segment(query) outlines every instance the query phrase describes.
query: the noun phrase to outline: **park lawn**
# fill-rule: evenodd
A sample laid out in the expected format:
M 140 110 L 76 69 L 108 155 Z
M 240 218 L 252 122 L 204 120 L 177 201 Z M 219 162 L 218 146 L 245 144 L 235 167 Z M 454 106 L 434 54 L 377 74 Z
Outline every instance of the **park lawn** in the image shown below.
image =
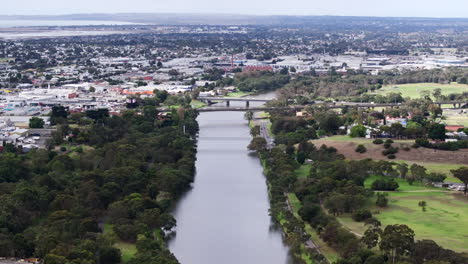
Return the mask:
M 191 106 L 194 108 L 201 108 L 207 106 L 207 104 L 198 100 L 192 100 L 191 102 Z
M 305 226 L 305 230 L 308 235 L 310 235 L 312 241 L 318 246 L 320 250 L 327 260 L 331 263 L 333 263 L 339 259 L 339 254 L 332 248 L 325 243 L 319 236 L 309 223 L 305 222 L 304 221 Z M 289 193 L 288 195 L 288 199 L 292 208 L 293 212 L 293 214 L 296 218 L 301 219 L 301 218 L 298 213 L 302 205 L 300 201 L 294 193 Z
M 451 115 L 446 115 L 446 119 L 442 122 L 445 123 L 447 125 L 459 125 L 463 126 L 468 127 L 468 116 L 466 115 L 461 115 L 457 116 Z
M 468 216 L 468 198 L 459 193 L 451 192 L 438 192 L 428 188 L 426 193 L 415 186 L 413 192 L 409 191 L 405 192 L 389 192 L 389 206 L 386 208 L 380 208 L 374 205 L 369 207 L 374 216 L 381 222 L 383 226 L 394 224 L 405 224 L 415 231 L 416 239 L 431 239 L 443 247 L 449 249 L 459 252 L 468 252 L 468 227 L 465 222 Z M 340 222 L 347 228 L 358 234 L 363 234 L 367 228 L 364 224 L 353 221 L 349 215 L 339 216 Z M 418 205 L 419 201 L 426 201 L 427 205 L 425 213 Z
M 427 83 L 416 83 L 412 84 L 387 85 L 378 90 L 375 91 L 375 94 L 380 94 L 385 95 L 391 93 L 401 93 L 404 98 L 409 97 L 412 99 L 419 98 L 421 97 L 421 91 L 426 90 L 430 91 L 432 95 L 433 90 L 437 88 L 441 88 L 442 94 L 447 95 L 454 93 L 459 94 L 464 92 L 468 92 L 468 85 L 464 84 L 453 83 L 449 84 Z
M 113 246 L 116 248 L 120 249 L 123 263 L 127 263 L 128 261 L 134 257 L 137 252 L 136 244 L 122 241 L 117 241 Z M 112 229 L 112 224 L 110 224 L 106 223 L 105 225 L 104 223 L 104 228 L 103 233 L 111 233 L 115 232 Z
M 303 164 L 305 165 L 301 165 L 295 172 L 296 177 L 301 178 L 307 178 L 309 176 L 310 170 L 312 165 L 310 164 Z
M 437 191 L 445 192 L 445 190 L 444 189 L 428 186 L 426 186 L 420 182 L 414 182 L 411 186 L 406 180 L 399 178 L 394 178 L 394 180 L 398 183 L 399 187 L 396 192 L 420 191 L 426 190 Z M 378 179 L 389 179 L 389 177 L 379 176 L 372 176 L 368 178 L 367 178 L 364 184 L 366 188 L 370 188 L 372 183 L 373 182 Z

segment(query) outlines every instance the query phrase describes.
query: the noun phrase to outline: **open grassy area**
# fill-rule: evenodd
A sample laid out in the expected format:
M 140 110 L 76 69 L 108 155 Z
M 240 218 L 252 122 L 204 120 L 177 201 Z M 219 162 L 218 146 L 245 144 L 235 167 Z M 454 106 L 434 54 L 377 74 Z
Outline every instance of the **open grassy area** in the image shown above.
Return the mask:
M 309 174 L 311 167 L 311 165 L 309 164 L 305 164 L 295 171 L 295 173 L 296 177 L 301 178 L 307 178 Z
M 191 102 L 191 106 L 194 108 L 199 108 L 207 106 L 207 104 L 198 100 L 192 100 Z
M 376 90 L 375 94 L 380 94 L 385 95 L 391 93 L 401 93 L 403 97 L 417 98 L 421 98 L 421 91 L 426 90 L 432 92 L 437 88 L 441 88 L 443 95 L 447 95 L 453 93 L 458 93 L 456 94 L 462 93 L 468 91 L 468 85 L 464 84 L 451 83 L 451 84 L 424 83 L 416 83 L 414 84 L 409 84 L 389 85 L 385 86 L 378 90 Z
M 415 231 L 416 239 L 430 239 L 435 241 L 440 245 L 446 248 L 459 252 L 468 252 L 468 227 L 465 220 L 468 218 L 468 198 L 457 192 L 447 192 L 443 190 L 435 188 L 422 186 L 421 184 L 410 185 L 400 179 L 396 179 L 401 187 L 395 192 L 389 192 L 389 206 L 386 208 L 380 208 L 374 205 L 375 198 L 373 198 L 369 208 L 375 217 L 381 221 L 383 226 L 394 224 L 406 224 Z M 353 221 L 348 214 L 339 218 L 340 222 L 346 227 L 357 234 L 363 234 L 366 229 L 365 224 Z M 419 201 L 426 201 L 427 206 L 425 211 L 418 205 Z M 365 182 L 368 187 L 376 177 L 372 177 Z
M 446 119 L 442 122 L 445 123 L 447 125 L 459 125 L 463 126 L 468 127 L 468 115 L 464 114 L 466 115 L 452 116 L 446 116 Z
M 127 263 L 130 259 L 134 257 L 137 252 L 137 249 L 135 244 L 122 241 L 117 241 L 113 246 L 121 250 L 122 260 L 123 263 Z M 106 233 L 111 233 L 115 232 L 112 229 L 112 224 L 104 224 L 104 228 L 103 232 Z
M 253 92 L 246 92 L 238 91 L 236 92 L 232 92 L 228 93 L 225 97 L 240 97 L 247 96 L 253 94 Z

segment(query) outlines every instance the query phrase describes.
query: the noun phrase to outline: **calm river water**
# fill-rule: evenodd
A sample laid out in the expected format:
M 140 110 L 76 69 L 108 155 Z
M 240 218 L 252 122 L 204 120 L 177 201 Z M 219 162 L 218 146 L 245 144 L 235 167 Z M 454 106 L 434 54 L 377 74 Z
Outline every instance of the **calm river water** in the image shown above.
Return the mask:
M 200 114 L 198 120 L 200 127 L 197 161 L 197 173 L 193 187 L 180 201 L 175 211 L 177 222 L 176 236 L 169 242 L 169 247 L 182 264 L 287 264 L 292 263 L 287 246 L 283 244 L 281 232 L 273 223 L 268 213 L 269 203 L 266 184 L 261 164 L 257 157 L 250 155 L 246 147 L 250 141 L 249 127 L 242 112 L 210 112 Z

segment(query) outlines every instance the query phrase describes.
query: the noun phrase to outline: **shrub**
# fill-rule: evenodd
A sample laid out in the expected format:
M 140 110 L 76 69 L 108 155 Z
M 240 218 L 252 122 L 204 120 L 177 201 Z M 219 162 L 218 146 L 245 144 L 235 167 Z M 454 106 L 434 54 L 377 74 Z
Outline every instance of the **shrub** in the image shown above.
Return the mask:
M 61 148 L 60 146 L 60 151 L 64 152 L 67 151 L 67 148 L 63 146 Z
M 395 142 L 394 141 L 390 139 L 388 139 L 384 142 L 387 144 L 391 144 Z
M 365 146 L 361 144 L 360 145 L 359 144 L 355 150 L 356 152 L 361 153 L 365 153 L 367 150 Z
M 388 194 L 384 193 L 377 193 L 377 196 L 376 205 L 380 207 L 387 207 L 388 203 L 388 197 L 387 199 Z
M 382 151 L 382 154 L 386 156 L 391 154 L 395 154 L 399 152 L 397 151 L 400 149 L 393 147 L 391 147 L 387 149 Z
M 384 145 L 383 145 L 385 149 L 387 149 L 391 147 L 391 143 L 384 143 Z
M 394 154 L 390 154 L 386 157 L 389 159 L 395 159 L 396 157 L 396 155 Z
M 415 140 L 415 145 L 424 147 L 428 147 L 430 144 L 428 140 L 427 139 L 419 138 Z
M 353 213 L 352 217 L 354 221 L 361 222 L 366 220 L 372 217 L 372 215 L 370 211 L 365 209 L 360 209 L 362 210 L 359 210 L 354 213 Z
M 381 139 L 375 139 L 373 142 L 373 143 L 378 145 L 383 144 L 383 140 Z

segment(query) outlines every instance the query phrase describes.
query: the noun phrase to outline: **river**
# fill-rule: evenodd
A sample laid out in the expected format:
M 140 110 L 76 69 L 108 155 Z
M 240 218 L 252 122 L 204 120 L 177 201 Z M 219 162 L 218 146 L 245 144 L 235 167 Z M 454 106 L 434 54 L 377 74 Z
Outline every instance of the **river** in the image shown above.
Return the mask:
M 250 153 L 246 148 L 250 141 L 249 127 L 243 112 L 202 112 L 198 118 L 200 129 L 196 167 L 197 172 L 193 188 L 180 200 L 174 213 L 177 221 L 176 236 L 169 241 L 169 248 L 182 264 L 287 264 L 292 263 L 288 248 L 283 242 L 281 230 L 276 227 L 268 213 L 269 205 L 266 182 L 259 159 Z

